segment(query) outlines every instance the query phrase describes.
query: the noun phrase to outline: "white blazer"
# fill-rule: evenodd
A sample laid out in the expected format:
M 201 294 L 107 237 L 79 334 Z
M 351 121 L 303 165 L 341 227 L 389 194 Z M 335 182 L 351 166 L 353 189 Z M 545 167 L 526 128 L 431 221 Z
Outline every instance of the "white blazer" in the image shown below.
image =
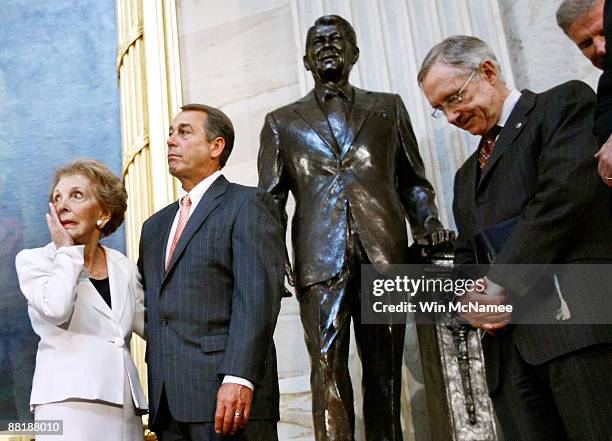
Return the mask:
M 106 254 L 112 309 L 106 303 L 90 281 L 84 266 L 84 246 L 56 247 L 52 242 L 45 247 L 20 251 L 16 258 L 16 266 L 20 287 L 28 302 L 28 311 L 33 329 L 40 336 L 30 402 L 32 409 L 37 405 L 61 401 L 71 398 L 97 400 L 124 405 L 124 380 L 128 377 L 134 403 L 138 409 L 147 409 L 146 401 L 130 351 L 130 340 L 133 331 L 142 336 L 144 325 L 144 295 L 137 266 L 119 251 L 104 247 Z

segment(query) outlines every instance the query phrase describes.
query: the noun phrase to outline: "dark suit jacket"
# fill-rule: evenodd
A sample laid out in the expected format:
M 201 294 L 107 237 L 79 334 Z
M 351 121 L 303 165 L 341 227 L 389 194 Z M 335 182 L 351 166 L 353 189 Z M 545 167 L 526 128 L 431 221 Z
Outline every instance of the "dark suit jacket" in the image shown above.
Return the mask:
M 349 212 L 353 219 L 361 241 L 369 259 L 379 270 L 385 270 L 387 265 L 406 263 L 408 246 L 405 219 L 407 214 L 413 234 L 418 237 L 426 234 L 424 223 L 428 217 L 437 217 L 432 186 L 425 177 L 423 164 L 407 112 L 399 95 L 366 91 L 354 88 L 354 99 L 345 140 L 338 145 L 331 130 L 326 116 L 319 105 L 313 91 L 298 101 L 267 114 L 261 134 L 261 142 L 258 161 L 259 186 L 272 194 L 286 219 L 285 205 L 290 191 L 296 200 L 296 210 L 292 226 L 293 245 L 297 286 L 301 287 L 327 280 L 339 273 L 344 263 Z
M 206 192 L 190 218 L 178 243 L 167 271 L 163 271 L 168 234 L 179 205 L 174 203 L 156 213 L 143 224 L 140 243 L 139 267 L 145 288 L 149 405 L 154 428 L 162 389 L 165 385 L 169 407 L 175 419 L 184 422 L 214 422 L 217 393 L 224 375 L 232 375 L 248 379 L 255 385 L 252 419 L 279 418 L 278 384 L 273 334 L 279 310 L 283 286 L 284 257 L 282 228 L 272 197 L 259 190 L 230 183 L 223 177 L 218 177 Z
M 521 301 L 534 307 L 534 296 L 542 296 L 535 302 L 541 313 L 553 318 L 560 301 L 551 293 L 536 292 L 541 285 L 538 272 L 542 268 L 510 268 L 501 264 L 534 264 L 596 262 L 612 262 L 612 249 L 609 238 L 612 222 L 607 212 L 604 187 L 598 177 L 593 156 L 598 147 L 592 132 L 592 120 L 596 97 L 588 86 L 578 81 L 571 81 L 541 94 L 524 91 L 501 132 L 487 166 L 478 180 L 478 152 L 474 153 L 458 171 L 455 178 L 453 210 L 458 231 L 455 249 L 455 263 L 460 264 L 476 264 L 475 250 L 477 245 L 474 239 L 479 232 L 513 218 L 518 219 L 488 274 L 491 279 L 505 287 L 516 297 L 520 313 Z M 530 364 L 540 364 L 553 358 L 596 343 L 612 342 L 611 326 L 516 325 L 513 330 L 515 343 L 523 358 Z M 572 312 L 572 321 L 588 322 L 597 305 L 585 298 L 587 277 L 578 270 L 569 272 L 561 282 L 561 290 Z M 487 336 L 484 345 L 490 392 L 497 385 L 496 340 Z M 604 298 L 610 299 L 611 274 L 595 274 L 600 280 L 594 284 Z
M 606 43 L 606 55 L 604 59 L 604 71 L 599 80 L 597 94 L 597 107 L 595 123 L 595 133 L 598 139 L 599 145 L 603 145 L 612 132 L 612 1 L 606 0 L 604 7 L 604 31 Z

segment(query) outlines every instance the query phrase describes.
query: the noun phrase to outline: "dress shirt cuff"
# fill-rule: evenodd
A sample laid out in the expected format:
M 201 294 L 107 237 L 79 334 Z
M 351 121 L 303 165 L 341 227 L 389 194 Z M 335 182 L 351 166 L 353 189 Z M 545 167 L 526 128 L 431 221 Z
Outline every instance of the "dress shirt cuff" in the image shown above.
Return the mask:
M 222 383 L 224 384 L 228 383 L 232 383 L 242 385 L 249 388 L 252 392 L 254 389 L 254 385 L 249 380 L 239 377 L 229 375 L 225 375 L 223 380 Z
M 486 287 L 484 292 L 488 295 L 495 296 L 504 295 L 506 291 L 504 287 L 501 285 L 492 281 L 486 276 L 485 275 Z

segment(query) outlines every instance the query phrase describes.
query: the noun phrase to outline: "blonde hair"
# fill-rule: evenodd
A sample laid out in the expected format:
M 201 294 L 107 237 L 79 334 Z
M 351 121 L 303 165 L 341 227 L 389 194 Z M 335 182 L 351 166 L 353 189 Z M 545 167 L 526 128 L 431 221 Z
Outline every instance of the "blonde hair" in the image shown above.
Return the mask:
M 127 208 L 127 193 L 121 180 L 105 165 L 101 162 L 93 159 L 85 158 L 80 158 L 56 169 L 49 192 L 49 202 L 53 202 L 53 193 L 58 183 L 63 176 L 76 175 L 80 175 L 88 178 L 92 185 L 93 194 L 103 210 L 107 211 L 110 215 L 110 219 L 102 229 L 102 237 L 110 236 L 124 221 L 125 212 Z

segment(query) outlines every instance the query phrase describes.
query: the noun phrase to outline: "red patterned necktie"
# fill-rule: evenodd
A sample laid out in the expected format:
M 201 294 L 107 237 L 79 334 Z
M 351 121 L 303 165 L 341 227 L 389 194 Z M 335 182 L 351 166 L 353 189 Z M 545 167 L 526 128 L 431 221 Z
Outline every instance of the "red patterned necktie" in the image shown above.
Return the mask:
M 481 170 L 485 168 L 492 153 L 500 131 L 501 127 L 496 125 L 487 133 L 483 137 L 480 150 L 479 157 L 479 165 Z
M 178 222 L 174 237 L 169 251 L 167 261 L 166 259 L 165 269 L 167 270 L 169 264 L 181 235 L 187 223 L 189 217 L 189 213 L 191 205 L 191 201 L 188 194 L 181 199 L 181 205 Z

